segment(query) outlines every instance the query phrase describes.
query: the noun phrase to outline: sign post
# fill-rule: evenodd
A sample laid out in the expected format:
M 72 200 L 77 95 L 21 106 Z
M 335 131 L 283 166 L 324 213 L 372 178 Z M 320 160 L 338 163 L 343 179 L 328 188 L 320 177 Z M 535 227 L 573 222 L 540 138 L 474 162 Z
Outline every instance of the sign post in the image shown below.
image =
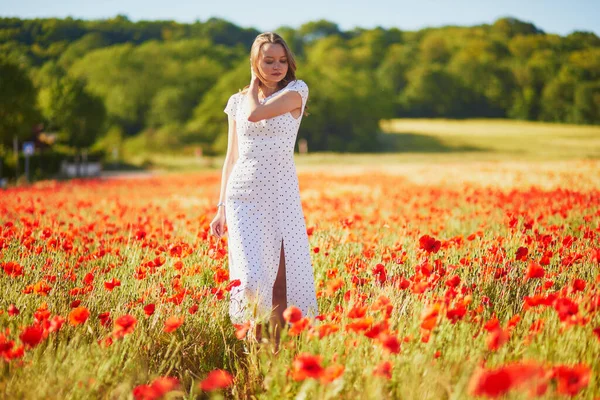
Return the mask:
M 17 136 L 13 136 L 13 151 L 15 159 L 15 179 L 18 183 L 19 173 L 19 163 L 18 144 L 18 140 Z
M 27 142 L 23 142 L 23 152 L 25 156 L 25 170 L 26 182 L 30 182 L 29 175 L 29 160 L 30 156 L 34 154 L 35 146 L 34 142 L 33 141 L 29 141 Z
M 3 156 L 0 155 L 0 189 L 4 189 L 7 185 L 7 179 L 2 176 L 3 164 Z

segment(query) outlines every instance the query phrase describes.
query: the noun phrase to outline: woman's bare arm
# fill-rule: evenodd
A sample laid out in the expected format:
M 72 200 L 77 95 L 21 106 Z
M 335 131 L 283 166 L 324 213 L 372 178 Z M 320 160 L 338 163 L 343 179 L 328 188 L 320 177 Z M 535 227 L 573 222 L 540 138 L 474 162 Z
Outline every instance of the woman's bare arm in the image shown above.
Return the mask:
M 275 117 L 286 113 L 296 109 L 300 109 L 302 105 L 302 97 L 297 91 L 287 91 L 267 100 L 264 104 L 260 104 L 258 97 L 258 88 L 255 89 L 251 86 L 246 94 L 248 99 L 249 111 L 248 121 L 253 122 L 257 122 L 261 120 Z
M 222 171 L 221 186 L 219 200 L 219 202 L 225 202 L 227 184 L 231 171 L 237 160 L 239 155 L 238 152 L 238 140 L 235 120 L 232 116 L 228 116 L 228 142 L 227 149 Z M 222 212 L 223 208 L 219 207 L 218 212 Z

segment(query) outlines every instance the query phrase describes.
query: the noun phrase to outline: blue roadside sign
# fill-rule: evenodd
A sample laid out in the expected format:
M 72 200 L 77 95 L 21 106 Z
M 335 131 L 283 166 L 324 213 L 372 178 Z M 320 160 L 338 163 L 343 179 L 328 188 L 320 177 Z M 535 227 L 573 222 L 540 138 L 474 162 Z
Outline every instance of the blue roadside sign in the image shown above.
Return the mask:
M 27 142 L 23 142 L 23 153 L 26 155 L 33 155 L 34 153 L 35 148 L 34 143 L 33 141 L 29 141 Z

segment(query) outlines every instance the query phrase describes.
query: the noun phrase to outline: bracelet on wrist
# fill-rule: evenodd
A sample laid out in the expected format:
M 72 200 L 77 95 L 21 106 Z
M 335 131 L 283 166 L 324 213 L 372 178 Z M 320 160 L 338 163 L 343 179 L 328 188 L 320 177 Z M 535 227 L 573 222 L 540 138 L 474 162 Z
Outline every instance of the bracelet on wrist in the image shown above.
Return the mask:
M 222 206 L 225 207 L 225 203 L 224 202 L 220 202 L 217 204 L 217 208 Z

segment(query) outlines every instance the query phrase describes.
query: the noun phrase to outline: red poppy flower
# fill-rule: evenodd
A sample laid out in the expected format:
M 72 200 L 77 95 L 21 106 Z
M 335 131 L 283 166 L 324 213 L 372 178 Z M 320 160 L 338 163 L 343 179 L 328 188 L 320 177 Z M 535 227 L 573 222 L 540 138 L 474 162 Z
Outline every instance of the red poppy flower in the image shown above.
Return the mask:
M 593 329 L 593 333 L 597 336 L 598 340 L 600 340 L 600 326 L 598 327 L 597 327 Z
M 361 318 L 365 316 L 368 307 L 360 304 L 354 304 L 348 313 L 348 317 L 353 319 L 357 318 Z
M 296 336 L 301 334 L 305 329 L 309 327 L 310 323 L 310 318 L 306 317 L 299 320 L 292 324 L 292 327 L 289 329 L 288 333 L 292 336 Z
M 380 263 L 379 263 L 373 268 L 372 272 L 373 274 L 377 279 L 380 284 L 386 283 L 385 282 L 387 278 L 387 272 L 384 265 Z
M 48 332 L 54 332 L 60 330 L 60 329 L 65 321 L 63 317 L 59 315 L 55 315 L 51 320 L 46 322 L 47 324 L 47 328 L 46 328 Z
M 423 249 L 429 253 L 437 253 L 439 250 L 441 246 L 441 242 L 432 237 L 428 235 L 424 235 L 420 237 L 419 242 L 419 248 Z
M 11 262 L 2 263 L 3 271 L 11 277 L 18 277 L 23 275 L 24 274 L 24 270 L 22 266 L 14 262 L 10 261 Z
M 240 324 L 233 324 L 233 325 L 236 330 L 235 334 L 237 338 L 241 340 L 245 338 L 248 331 L 251 327 L 251 323 L 248 321 L 244 322 L 246 323 Z
M 320 376 L 320 382 L 326 384 L 331 382 L 338 378 L 343 374 L 345 367 L 340 364 L 333 364 L 324 369 Z
M 225 389 L 233 384 L 233 376 L 229 372 L 222 370 L 218 369 L 210 372 L 206 378 L 199 385 L 202 391 L 211 391 L 221 389 Z
M 575 279 L 573 282 L 573 290 L 576 291 L 581 291 L 585 290 L 586 285 L 586 281 L 582 279 Z
M 157 400 L 162 398 L 166 394 L 176 389 L 179 385 L 179 380 L 174 377 L 158 377 L 149 385 L 139 385 L 133 389 L 133 395 L 135 400 Z
M 100 314 L 99 313 L 98 317 L 100 320 L 102 326 L 106 326 L 111 322 L 110 313 L 111 312 L 105 312 Z
M 447 318 L 451 321 L 452 324 L 455 324 L 457 321 L 462 319 L 466 314 L 467 310 L 463 302 L 458 302 L 455 307 L 449 309 L 446 313 Z
M 492 369 L 487 369 L 482 367 L 478 367 L 470 379 L 468 390 L 471 395 L 479 396 L 498 397 L 504 395 L 510 390 L 526 386 L 533 390 L 539 390 L 540 385 L 544 385 L 544 381 L 545 371 L 543 367 L 535 362 L 524 361 L 509 364 Z
M 19 337 L 24 344 L 30 347 L 34 347 L 38 345 L 43 339 L 43 334 L 44 332 L 42 326 L 36 324 L 33 325 L 25 328 Z
M 332 324 L 327 323 L 317 327 L 316 330 L 320 340 L 324 337 L 339 331 L 339 326 Z
M 387 361 L 380 363 L 373 371 L 373 375 L 376 376 L 380 376 L 385 378 L 389 380 L 392 376 L 391 369 L 392 371 L 392 364 L 388 361 Z
M 445 286 L 456 288 L 460 283 L 460 277 L 457 275 L 455 275 L 450 278 L 447 279 L 445 284 L 447 285 Z
M 516 252 L 515 255 L 515 259 L 519 261 L 525 261 L 527 257 L 528 253 L 528 249 L 525 247 L 519 247 Z
M 8 340 L 8 337 L 4 334 L 0 333 L 0 354 L 4 353 L 8 351 L 13 348 L 14 344 L 14 340 Z
M 331 296 L 335 294 L 338 290 L 342 288 L 344 284 L 344 280 L 340 277 L 336 277 L 338 278 L 332 279 L 327 281 L 327 286 L 326 291 L 329 296 Z
M 15 316 L 19 314 L 19 310 L 18 309 L 14 304 L 10 304 L 8 308 L 8 315 L 12 317 L 13 316 Z
M 298 321 L 302 318 L 302 312 L 298 307 L 294 306 L 289 306 L 284 310 L 283 315 L 284 319 L 289 323 L 294 323 Z
M 545 274 L 545 272 L 544 268 L 535 261 L 531 260 L 529 263 L 526 275 L 525 277 L 526 279 L 543 278 Z
M 576 315 L 578 312 L 578 305 L 571 300 L 563 297 L 564 298 L 558 298 L 555 302 L 554 307 L 558 314 L 560 320 L 565 321 L 572 316 Z
M 111 279 L 113 280 L 104 282 L 104 287 L 109 291 L 111 291 L 116 287 L 121 285 L 121 283 L 118 279 L 114 278 Z
M 502 345 L 508 341 L 509 337 L 509 332 L 499 327 L 489 333 L 486 343 L 489 350 L 494 351 L 498 350 Z
M 554 375 L 557 380 L 557 393 L 574 396 L 583 389 L 588 386 L 591 375 L 591 370 L 586 364 L 577 364 L 579 365 L 571 366 L 561 365 L 554 367 Z
M 369 338 L 374 339 L 378 337 L 383 333 L 388 331 L 389 327 L 389 323 L 388 320 L 384 320 L 376 324 L 374 324 L 366 331 L 365 331 L 364 335 Z
M 483 327 L 486 331 L 491 332 L 499 328 L 501 326 L 500 325 L 499 321 L 495 315 L 494 315 L 485 323 Z
M 384 348 L 386 350 L 391 353 L 396 354 L 400 353 L 400 347 L 401 341 L 395 336 L 387 333 L 383 333 L 379 335 L 378 339 Z
M 89 310 L 85 307 L 81 306 L 74 309 L 69 313 L 69 321 L 71 325 L 75 326 L 83 323 L 86 321 L 90 314 Z
M 322 358 L 323 357 L 319 356 L 313 355 L 309 353 L 302 353 L 297 355 L 293 362 L 292 367 L 292 376 L 294 380 L 298 381 L 302 381 L 308 378 L 313 378 L 318 379 L 323 372 L 323 367 L 321 366 Z
M 226 269 L 220 268 L 218 268 L 215 272 L 214 276 L 214 280 L 216 284 L 219 284 L 223 282 L 229 281 L 229 273 Z
M 436 326 L 440 308 L 441 307 L 439 303 L 436 303 L 423 310 L 421 317 L 421 328 L 430 331 Z
M 121 316 L 116 319 L 114 325 L 113 335 L 117 338 L 121 338 L 130 333 L 132 333 L 135 327 L 137 320 L 134 316 L 128 314 Z
M 148 316 L 152 315 L 154 313 L 155 309 L 155 304 L 149 304 L 145 306 L 144 307 L 144 313 Z
M 84 278 L 83 281 L 85 285 L 90 285 L 92 284 L 94 279 L 94 275 L 91 273 L 87 273 Z
M 348 331 L 360 332 L 369 329 L 373 323 L 373 319 L 369 317 L 365 317 L 365 318 L 360 319 L 346 325 L 345 329 Z
M 184 321 L 184 317 L 172 316 L 166 319 L 164 326 L 164 331 L 167 332 L 171 332 L 175 330 L 182 325 L 183 321 Z

